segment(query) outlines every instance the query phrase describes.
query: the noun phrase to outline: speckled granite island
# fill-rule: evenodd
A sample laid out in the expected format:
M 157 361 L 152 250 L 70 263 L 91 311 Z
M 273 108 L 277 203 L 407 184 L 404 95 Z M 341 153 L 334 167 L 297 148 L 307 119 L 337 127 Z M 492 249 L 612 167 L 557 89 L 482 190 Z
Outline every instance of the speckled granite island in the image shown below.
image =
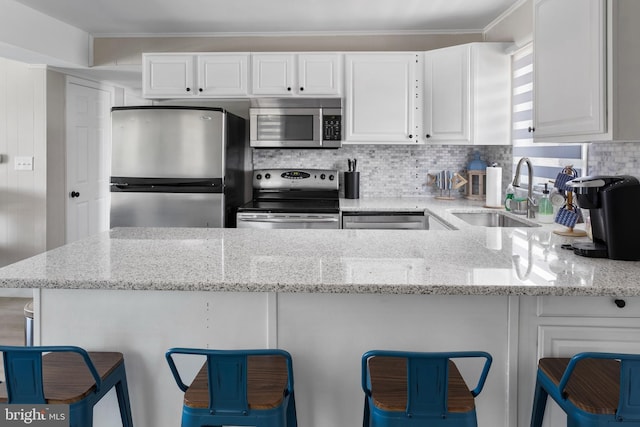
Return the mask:
M 451 213 L 480 208 L 473 202 L 437 202 L 432 199 L 364 199 L 343 202 L 342 210 L 426 210 L 456 229 L 443 231 L 172 229 L 116 229 L 0 269 L 0 286 L 35 288 L 37 341 L 43 344 L 74 344 L 93 349 L 117 349 L 123 352 L 127 363 L 134 419 L 137 426 L 179 426 L 181 398 L 164 360 L 164 350 L 174 346 L 222 348 L 281 347 L 293 353 L 299 425 L 314 427 L 356 426 L 361 424 L 363 394 L 359 387 L 359 358 L 367 349 L 378 348 L 435 351 L 474 349 L 493 353 L 494 364 L 484 391 L 477 401 L 480 427 L 527 426 L 537 357 L 544 355 L 569 354 L 583 349 L 640 351 L 640 263 L 586 259 L 560 247 L 568 240 L 551 232 L 557 225 L 527 228 L 490 228 L 469 226 Z M 97 409 L 96 425 L 119 425 L 115 397 Z M 462 374 L 474 372 L 473 366 L 461 364 Z

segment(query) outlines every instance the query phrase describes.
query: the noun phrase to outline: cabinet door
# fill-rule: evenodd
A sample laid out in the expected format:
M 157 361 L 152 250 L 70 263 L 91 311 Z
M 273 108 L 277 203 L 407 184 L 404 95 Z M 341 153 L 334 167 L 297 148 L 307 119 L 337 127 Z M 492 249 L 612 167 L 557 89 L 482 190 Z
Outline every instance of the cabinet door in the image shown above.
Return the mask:
M 190 97 L 195 93 L 193 85 L 194 81 L 194 59 L 193 55 L 145 55 L 143 57 L 143 96 L 148 97 L 161 97 L 165 98 L 176 97 Z
M 425 88 L 424 125 L 424 136 L 428 142 L 448 143 L 453 141 L 470 143 L 470 45 L 428 51 L 425 55 Z
M 534 137 L 539 138 L 574 136 L 606 133 L 606 27 L 605 12 L 606 0 L 536 0 L 534 6 Z
M 352 54 L 346 56 L 346 142 L 384 143 L 418 143 L 415 125 L 415 102 L 417 91 L 416 71 L 418 55 L 412 53 Z
M 565 326 L 541 326 L 539 330 L 538 357 L 570 357 L 578 353 L 587 351 L 596 352 L 606 352 L 640 354 L 640 328 L 624 326 L 563 325 Z M 549 397 L 544 419 L 543 427 L 566 425 L 566 414 Z
M 292 95 L 294 86 L 294 55 L 290 54 L 254 54 L 252 57 L 252 93 L 258 95 Z
M 214 54 L 200 55 L 197 57 L 198 81 L 198 93 L 203 96 L 248 96 L 248 90 L 247 72 L 249 54 L 239 53 L 241 54 Z
M 296 88 L 298 95 L 334 95 L 339 96 L 341 92 L 341 56 L 337 54 L 300 54 L 298 57 L 298 84 Z

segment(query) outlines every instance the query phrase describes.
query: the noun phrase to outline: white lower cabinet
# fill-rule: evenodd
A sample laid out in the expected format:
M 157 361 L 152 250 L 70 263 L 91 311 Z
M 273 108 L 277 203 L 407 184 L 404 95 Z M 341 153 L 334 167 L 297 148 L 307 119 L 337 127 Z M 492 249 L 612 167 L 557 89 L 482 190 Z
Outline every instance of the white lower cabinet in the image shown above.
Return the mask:
M 591 297 L 521 297 L 520 312 L 519 358 L 518 388 L 519 392 L 518 427 L 529 426 L 532 406 L 538 359 L 544 357 L 570 357 L 578 353 L 586 351 L 625 353 L 640 353 L 640 298 Z M 563 411 L 549 397 L 543 427 L 566 426 L 566 418 Z

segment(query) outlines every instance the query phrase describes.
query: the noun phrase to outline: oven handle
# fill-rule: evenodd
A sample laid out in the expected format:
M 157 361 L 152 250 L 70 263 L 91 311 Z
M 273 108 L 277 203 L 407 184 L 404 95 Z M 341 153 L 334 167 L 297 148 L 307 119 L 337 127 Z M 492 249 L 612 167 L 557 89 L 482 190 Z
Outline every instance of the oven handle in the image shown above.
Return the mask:
M 338 218 L 267 218 L 269 217 L 261 218 L 244 218 L 240 217 L 236 220 L 244 222 L 260 222 L 283 223 L 298 222 L 307 223 L 330 222 L 338 222 Z

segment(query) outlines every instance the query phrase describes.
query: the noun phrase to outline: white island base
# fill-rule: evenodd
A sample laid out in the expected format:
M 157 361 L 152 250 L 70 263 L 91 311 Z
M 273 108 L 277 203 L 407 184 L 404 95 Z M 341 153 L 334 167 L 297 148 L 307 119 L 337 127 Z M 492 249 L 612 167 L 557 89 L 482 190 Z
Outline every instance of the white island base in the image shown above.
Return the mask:
M 361 427 L 364 396 L 360 386 L 360 357 L 366 351 L 372 349 L 390 349 L 424 351 L 482 350 L 493 354 L 494 360 L 484 391 L 476 400 L 479 427 L 510 427 L 516 425 L 516 395 L 517 305 L 518 297 L 496 296 L 381 295 L 377 294 L 245 293 L 184 291 L 65 290 L 40 289 L 40 336 L 42 345 L 78 345 L 91 350 L 111 350 L 124 352 L 135 427 L 180 426 L 182 402 L 181 392 L 174 382 L 164 358 L 165 351 L 174 346 L 229 349 L 246 348 L 283 348 L 293 355 L 298 424 L 303 427 Z M 117 402 L 114 393 L 96 407 L 95 427 L 120 426 Z M 459 366 L 471 388 L 475 385 L 481 362 L 460 361 Z M 200 363 L 193 361 L 184 367 L 194 375 Z

